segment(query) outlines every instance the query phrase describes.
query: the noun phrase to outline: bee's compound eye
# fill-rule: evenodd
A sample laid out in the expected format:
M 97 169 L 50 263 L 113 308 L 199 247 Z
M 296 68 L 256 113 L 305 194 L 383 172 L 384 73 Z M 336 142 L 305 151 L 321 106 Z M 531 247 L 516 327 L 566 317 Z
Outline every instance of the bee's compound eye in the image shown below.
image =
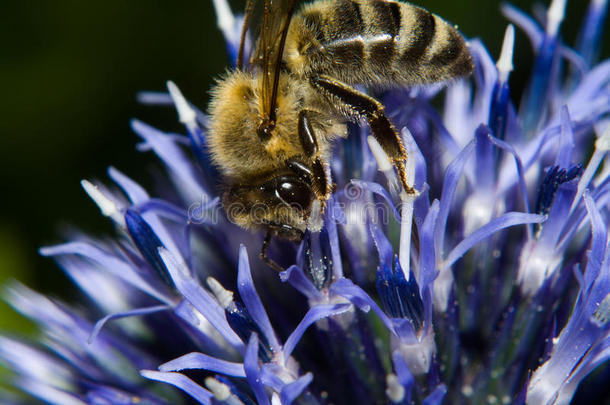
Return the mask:
M 302 211 L 307 211 L 311 204 L 313 197 L 311 190 L 307 185 L 297 180 L 281 180 L 276 189 L 278 196 L 285 202 L 293 207 Z

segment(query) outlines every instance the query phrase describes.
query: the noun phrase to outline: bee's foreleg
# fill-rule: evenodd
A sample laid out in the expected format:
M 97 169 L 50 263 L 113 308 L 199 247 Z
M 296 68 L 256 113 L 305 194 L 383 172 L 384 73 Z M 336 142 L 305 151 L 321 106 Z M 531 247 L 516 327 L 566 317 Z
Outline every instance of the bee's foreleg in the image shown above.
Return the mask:
M 298 118 L 298 135 L 302 146 L 305 153 L 308 158 L 312 158 L 316 156 L 318 152 L 318 146 L 317 139 L 309 118 L 308 115 L 316 113 L 309 110 L 300 110 Z
M 304 152 L 307 158 L 311 159 L 311 181 L 312 187 L 317 199 L 321 202 L 323 208 L 325 203 L 330 197 L 332 190 L 332 182 L 325 169 L 325 165 L 319 153 L 318 145 L 316 135 L 308 116 L 310 114 L 315 114 L 315 112 L 308 110 L 300 110 L 298 120 L 298 135 Z
M 406 151 L 397 131 L 387 117 L 382 104 L 373 98 L 336 79 L 324 76 L 317 76 L 310 79 L 313 86 L 324 94 L 330 101 L 339 104 L 338 110 L 343 111 L 348 118 L 355 119 L 367 119 L 373 136 L 377 140 L 396 168 L 404 190 L 408 193 L 415 193 L 414 189 L 407 183 L 405 162 L 407 158 Z

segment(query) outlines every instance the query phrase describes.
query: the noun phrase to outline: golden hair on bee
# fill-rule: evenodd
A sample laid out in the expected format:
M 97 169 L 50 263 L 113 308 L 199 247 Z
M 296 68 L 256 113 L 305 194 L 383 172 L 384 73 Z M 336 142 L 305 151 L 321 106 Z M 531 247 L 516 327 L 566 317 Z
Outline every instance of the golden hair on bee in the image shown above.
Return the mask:
M 408 193 L 415 192 L 406 182 L 405 164 L 407 156 L 398 132 L 386 115 L 382 104 L 373 97 L 356 89 L 355 85 L 387 88 L 449 81 L 470 74 L 473 68 L 471 56 L 465 41 L 455 28 L 437 16 L 417 6 L 390 0 L 317 0 L 295 12 L 296 0 L 277 1 L 265 0 L 255 48 L 245 64 L 243 40 L 250 31 L 254 8 L 249 0 L 238 58 L 238 68 L 220 79 L 212 92 L 207 142 L 211 156 L 223 177 L 223 205 L 229 217 L 244 228 L 267 230 L 261 257 L 274 268 L 280 269 L 265 253 L 271 236 L 299 241 L 307 229 L 319 229 L 324 208 L 333 188 L 328 165 L 333 139 L 346 135 L 346 121 L 368 122 L 371 132 L 396 169 L 403 188 Z

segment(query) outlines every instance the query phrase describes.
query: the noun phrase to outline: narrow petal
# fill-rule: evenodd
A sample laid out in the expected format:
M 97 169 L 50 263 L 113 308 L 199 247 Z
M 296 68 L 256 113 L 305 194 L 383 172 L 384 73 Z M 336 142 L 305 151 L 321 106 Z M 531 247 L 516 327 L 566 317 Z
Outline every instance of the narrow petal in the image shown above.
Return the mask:
M 587 373 L 593 370 L 592 363 L 606 360 L 610 354 L 610 326 L 608 312 L 610 305 L 610 263 L 605 251 L 607 243 L 607 230 L 599 212 L 592 199 L 585 193 L 585 199 L 592 227 L 592 247 L 601 251 L 591 252 L 585 273 L 584 291 L 582 288 L 567 324 L 557 338 L 553 340 L 553 348 L 550 356 L 534 373 L 527 387 L 527 404 L 534 404 L 555 401 L 561 391 L 562 403 L 568 403 L 578 384 Z
M 579 54 L 582 55 L 589 67 L 595 62 L 599 55 L 601 49 L 600 42 L 603 37 L 604 27 L 608 7 L 606 0 L 594 0 L 590 2 L 584 21 L 581 26 L 581 30 L 578 36 L 577 47 Z
M 334 196 L 327 203 L 327 207 L 325 223 L 325 227 L 328 233 L 331 254 L 333 266 L 332 267 L 332 278 L 336 280 L 343 277 L 343 271 L 339 241 L 337 223 L 345 223 L 345 219 L 341 210 Z
M 484 125 L 480 125 L 475 132 L 475 171 L 477 174 L 477 186 L 486 189 L 493 189 L 495 181 L 495 169 L 494 152 L 490 138 L 491 133 L 489 128 Z
M 244 245 L 240 245 L 239 255 L 238 276 L 238 291 L 250 315 L 265 336 L 271 347 L 274 352 L 279 351 L 280 345 L 275 335 L 270 321 L 254 286 L 249 264 L 247 252 Z
M 419 231 L 420 243 L 420 273 L 418 282 L 420 287 L 420 291 L 422 291 L 437 277 L 436 261 L 437 263 L 434 242 L 434 232 L 439 212 L 440 205 L 438 200 L 435 200 L 432 204 L 424 221 Z
M 177 188 L 186 194 L 185 195 L 188 201 L 197 201 L 203 198 L 210 200 L 206 192 L 200 185 L 196 177 L 193 166 L 176 144 L 167 137 L 167 135 L 148 125 L 138 120 L 132 120 L 132 127 L 134 131 L 151 145 L 155 152 L 171 171 L 173 175 L 173 179 L 180 182 L 182 186 Z
M 195 334 L 193 338 L 198 340 L 201 347 L 206 349 L 211 353 L 224 353 L 230 350 L 228 342 L 209 321 L 187 300 L 183 299 L 174 309 L 174 314 L 192 327 Z
M 591 224 L 592 239 L 589 260 L 587 264 L 587 270 L 585 273 L 584 286 L 583 291 L 588 291 L 594 282 L 598 277 L 603 261 L 606 256 L 607 242 L 608 234 L 607 227 L 602 218 L 600 213 L 591 197 L 589 192 L 585 191 L 583 196 Z
M 445 99 L 443 118 L 438 117 L 434 109 L 430 108 L 431 112 L 426 111 L 426 115 L 429 115 L 431 120 L 438 126 L 439 136 L 444 148 L 448 152 L 449 156 L 456 156 L 461 149 L 460 144 L 462 145 L 471 140 L 472 136 L 473 127 L 471 118 L 472 114 L 472 95 L 473 89 L 469 82 L 465 80 L 459 80 L 447 88 Z M 436 153 L 432 150 L 426 150 L 427 145 L 424 144 L 422 153 L 426 156 L 430 156 L 431 153 Z M 439 125 L 437 120 L 441 121 L 445 126 Z
M 578 190 L 573 202 L 572 205 L 571 211 L 575 210 L 577 205 L 580 201 L 580 199 L 593 178 L 605 156 L 610 149 L 610 125 L 602 133 L 595 143 L 595 150 L 586 166 L 586 168 L 580 178 L 578 185 Z
M 524 31 L 529 38 L 534 51 L 538 49 L 543 41 L 544 33 L 540 26 L 535 21 L 535 20 L 516 7 L 508 3 L 503 3 L 501 6 L 502 13 L 512 22 Z
M 474 70 L 474 78 L 478 88 L 474 95 L 472 114 L 469 118 L 470 129 L 467 134 L 467 137 L 462 140 L 462 145 L 472 138 L 472 133 L 476 131 L 480 124 L 488 122 L 490 110 L 490 105 L 492 104 L 493 90 L 498 80 L 498 71 L 494 60 L 491 56 L 483 43 L 477 39 L 470 40 L 470 50 L 478 62 L 479 68 Z
M 115 405 L 167 405 L 167 401 L 164 400 L 152 395 L 142 392 L 135 393 L 101 384 L 91 384 L 86 394 L 86 398 L 87 404 L 102 405 L 110 404 Z
M 150 198 L 147 192 L 140 185 L 117 169 L 112 166 L 108 168 L 108 174 L 113 181 L 126 193 L 129 198 L 131 202 L 135 204 L 145 202 Z
M 346 312 L 350 310 L 351 305 L 347 304 L 337 304 L 333 305 L 318 305 L 311 308 L 309 310 L 299 324 L 291 334 L 286 341 L 283 350 L 284 356 L 284 360 L 287 361 L 297 344 L 308 327 L 319 320 Z
M 151 286 L 138 275 L 130 265 L 116 257 L 97 247 L 85 242 L 70 242 L 65 244 L 48 247 L 44 247 L 39 250 L 40 254 L 44 256 L 51 256 L 69 254 L 82 256 L 96 262 L 108 272 L 138 289 L 154 297 L 163 302 L 170 304 L 171 300 L 163 292 L 159 291 Z
M 533 214 L 528 214 L 516 212 L 510 212 L 494 219 L 487 224 L 472 233 L 453 248 L 451 252 L 447 255 L 447 259 L 443 263 L 442 268 L 449 268 L 471 248 L 480 242 L 502 229 L 516 225 L 536 223 L 542 223 L 546 218 L 545 216 Z
M 404 387 L 405 391 L 404 403 L 409 404 L 411 403 L 411 396 L 413 387 L 415 383 L 415 379 L 413 375 L 410 371 L 401 353 L 397 350 L 392 353 L 392 360 L 396 374 L 402 386 Z
M 261 367 L 261 377 L 260 377 L 262 384 L 273 391 L 280 392 L 286 384 L 279 375 L 285 375 L 286 369 L 279 365 L 274 363 L 263 363 Z M 291 375 L 288 379 L 292 379 Z M 260 354 L 259 357 L 260 360 Z
M 166 265 L 174 283 L 179 292 L 202 314 L 234 348 L 241 352 L 243 351 L 243 343 L 226 321 L 224 309 L 219 306 L 218 302 L 207 293 L 196 280 L 190 277 L 187 270 L 177 262 L 170 252 L 164 249 L 160 249 L 160 254 L 163 260 Z
M 127 230 L 132 240 L 139 251 L 144 258 L 153 269 L 161 281 L 171 288 L 174 287 L 165 265 L 159 254 L 158 250 L 165 247 L 146 221 L 136 212 L 132 209 L 128 209 L 125 214 L 125 222 Z
M 143 377 L 153 380 L 167 383 L 181 389 L 185 392 L 190 395 L 200 403 L 206 405 L 211 405 L 213 396 L 210 392 L 198 385 L 190 379 L 182 374 L 171 372 L 162 372 L 150 370 L 143 370 L 140 372 Z
M 521 159 L 514 148 L 509 144 L 501 140 L 494 137 L 490 137 L 491 142 L 497 147 L 509 153 L 513 156 L 515 163 L 517 175 L 516 179 L 517 181 L 520 192 L 525 213 L 530 213 L 529 201 L 528 199 L 527 186 L 525 180 L 525 174 L 523 166 Z M 510 183 L 511 185 L 515 182 L 514 176 Z M 500 178 L 500 184 L 502 184 L 502 178 Z M 509 186 L 504 187 L 508 188 Z
M 355 179 L 351 179 L 351 184 L 361 189 L 361 190 L 368 191 L 381 197 L 385 201 L 392 212 L 397 221 L 400 221 L 400 215 L 393 202 L 389 194 L 384 187 L 379 184 L 374 182 L 369 182 Z
M 354 284 L 351 280 L 345 278 L 335 282 L 331 287 L 331 292 L 347 299 L 353 304 L 365 312 L 367 312 L 372 309 L 377 315 L 388 329 L 388 330 L 393 331 L 395 330 L 393 322 L 367 293 L 358 286 Z
M 393 264 L 393 259 L 394 253 L 393 248 L 390 242 L 385 235 L 381 230 L 378 224 L 371 220 L 369 223 L 369 228 L 374 242 L 378 252 L 380 262 L 379 265 L 382 268 L 387 268 L 391 269 Z
M 244 367 L 247 380 L 254 393 L 259 405 L 270 405 L 269 399 L 262 382 L 261 375 L 258 363 L 259 359 L 258 352 L 259 344 L 259 340 L 256 334 L 254 332 L 251 336 L 247 346 L 244 362 Z
M 141 91 L 136 94 L 136 98 L 139 103 L 147 105 L 168 106 L 173 105 L 173 101 L 171 97 L 167 92 L 149 91 Z
M 189 212 L 188 212 L 181 207 L 164 200 L 152 198 L 144 202 L 138 204 L 134 204 L 134 208 L 144 216 L 149 213 L 153 213 L 178 223 L 184 224 L 189 220 L 190 216 Z M 213 200 L 214 204 L 218 204 L 218 198 Z M 158 230 L 151 224 L 156 233 L 159 234 Z M 150 224 L 151 220 L 146 219 Z
M 141 316 L 155 313 L 165 311 L 172 309 L 172 306 L 162 305 L 157 306 L 143 308 L 140 308 L 122 312 L 107 315 L 101 319 L 97 321 L 94 327 L 88 340 L 88 343 L 91 344 L 108 321 L 116 319 L 120 319 L 128 317 Z
M 591 361 L 580 363 L 560 389 L 558 393 L 556 403 L 559 404 L 568 404 L 571 402 L 572 398 L 583 379 L 601 365 L 610 359 L 610 338 L 606 338 L 597 354 L 595 356 Z
M 558 155 L 555 164 L 561 167 L 570 167 L 572 162 L 572 156 L 575 145 L 573 129 L 569 111 L 567 106 L 563 106 L 560 113 L 561 123 L 560 142 L 558 146 Z
M 533 72 L 529 83 L 526 89 L 520 105 L 520 115 L 522 124 L 525 131 L 530 137 L 538 131 L 544 124 L 544 118 L 547 116 L 554 85 L 557 81 L 557 66 L 559 62 L 558 43 L 559 42 L 556 33 L 544 35 L 542 42 L 537 50 Z
M 52 385 L 62 389 L 68 389 L 73 376 L 69 366 L 57 358 L 42 350 L 28 345 L 15 339 L 0 336 L 0 357 L 4 363 L 20 374 L 24 380 L 31 381 L 40 381 L 44 382 L 48 385 Z
M 88 403 L 82 400 L 76 395 L 46 384 L 35 381 L 19 381 L 17 384 L 23 391 L 49 404 L 56 405 L 87 405 Z
M 604 95 L 604 90 L 610 80 L 610 61 L 607 60 L 597 65 L 589 72 L 584 77 L 573 92 L 570 95 L 566 103 L 572 115 L 574 120 L 578 120 L 582 119 L 581 115 L 587 110 L 591 110 L 591 106 L 590 102 L 596 98 Z
M 309 299 L 312 300 L 319 300 L 322 298 L 322 294 L 318 290 L 313 284 L 309 278 L 305 276 L 302 270 L 296 266 L 293 265 L 284 272 L 280 273 L 280 277 L 283 282 L 287 282 L 290 284 Z
M 140 206 L 146 204 L 154 205 L 147 192 L 137 183 L 114 167 L 109 167 L 108 172 L 109 176 L 115 183 L 119 185 L 128 196 L 131 202 L 136 206 Z M 154 231 L 154 232 L 166 247 L 175 255 L 180 256 L 180 251 L 174 240 L 165 226 L 161 222 L 155 213 L 150 213 L 145 210 L 141 210 L 142 216 Z M 169 210 L 182 219 L 180 223 L 186 223 L 186 219 L 184 219 L 181 211 L 174 206 Z M 164 203 L 163 207 L 172 206 L 168 203 Z
M 280 397 L 282 405 L 289 405 L 301 395 L 301 394 L 313 380 L 313 373 L 307 373 L 299 378 L 295 381 L 286 385 L 280 392 Z
M 447 392 L 447 388 L 444 384 L 440 384 L 428 397 L 426 397 L 422 403 L 422 405 L 441 405 L 445 396 Z
M 180 371 L 187 369 L 201 369 L 224 374 L 229 376 L 240 377 L 246 377 L 243 364 L 226 361 L 204 354 L 205 353 L 192 352 L 165 363 L 159 366 L 159 370 L 163 372 Z
M 440 207 L 438 216 L 438 220 L 435 232 L 435 246 L 437 250 L 437 258 L 440 259 L 443 257 L 445 230 L 451 203 L 465 164 L 475 147 L 475 142 L 472 141 L 464 147 L 447 168 L 445 174 L 442 195 L 440 202 Z
M 108 170 L 108 174 L 119 187 L 126 193 L 130 200 L 134 205 L 139 207 L 156 199 L 151 199 L 147 192 L 138 184 L 130 178 L 112 166 Z M 169 239 L 166 230 L 156 218 L 147 217 L 147 220 L 162 240 Z M 159 199 L 158 201 L 168 207 L 172 207 L 167 211 L 174 211 L 176 217 L 182 218 L 183 209 L 172 204 Z

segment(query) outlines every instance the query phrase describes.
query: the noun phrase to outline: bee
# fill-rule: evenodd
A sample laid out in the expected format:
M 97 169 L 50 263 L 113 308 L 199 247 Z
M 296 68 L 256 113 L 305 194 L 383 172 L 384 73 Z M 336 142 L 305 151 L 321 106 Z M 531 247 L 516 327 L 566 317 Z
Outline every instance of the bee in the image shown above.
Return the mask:
M 271 236 L 299 242 L 307 229 L 314 230 L 320 227 L 320 217 L 333 188 L 328 163 L 331 157 L 331 144 L 335 139 L 346 136 L 346 122 L 367 122 L 373 135 L 394 165 L 403 188 L 408 194 L 415 191 L 407 184 L 405 169 L 406 153 L 397 130 L 385 114 L 383 104 L 353 86 L 360 85 L 382 89 L 442 82 L 469 75 L 473 69 L 472 58 L 464 39 L 456 29 L 439 17 L 418 6 L 391 0 L 317 0 L 295 11 L 296 0 L 264 0 L 258 36 L 249 60 L 244 64 L 245 42 L 254 14 L 253 0 L 248 0 L 236 68 L 219 81 L 213 89 L 209 108 L 208 145 L 212 160 L 223 176 L 222 202 L 229 218 L 243 228 L 267 230 L 260 257 L 272 267 L 282 269 L 266 255 Z

